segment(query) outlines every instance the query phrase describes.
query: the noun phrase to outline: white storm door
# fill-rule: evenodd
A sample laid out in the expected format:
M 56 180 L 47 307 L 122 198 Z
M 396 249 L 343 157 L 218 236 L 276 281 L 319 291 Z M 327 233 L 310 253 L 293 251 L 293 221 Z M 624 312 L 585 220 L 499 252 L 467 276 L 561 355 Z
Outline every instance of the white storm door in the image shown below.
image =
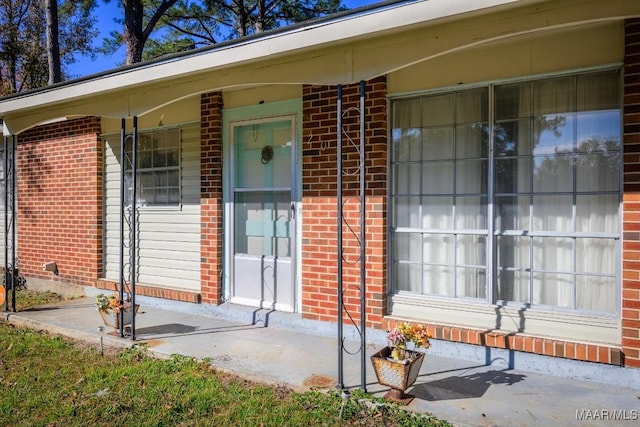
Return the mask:
M 294 311 L 295 306 L 294 271 L 293 255 L 295 251 L 295 209 L 293 192 L 295 187 L 295 126 L 292 118 L 273 119 L 232 125 L 233 189 L 233 218 L 231 302 L 251 306 L 287 311 Z

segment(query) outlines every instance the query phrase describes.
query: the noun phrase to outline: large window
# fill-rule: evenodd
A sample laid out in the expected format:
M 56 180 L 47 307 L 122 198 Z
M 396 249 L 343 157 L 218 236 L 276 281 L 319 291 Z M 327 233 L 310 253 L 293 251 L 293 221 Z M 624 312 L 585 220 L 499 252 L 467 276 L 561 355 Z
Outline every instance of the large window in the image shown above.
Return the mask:
M 392 104 L 391 192 L 392 280 L 397 292 L 517 303 L 528 306 L 551 306 L 569 309 L 616 313 L 619 279 L 618 256 L 620 239 L 619 220 L 621 161 L 620 75 L 616 70 L 482 87 L 394 100 Z
M 142 206 L 177 206 L 180 202 L 180 129 L 170 129 L 156 130 L 139 133 L 138 138 L 137 165 L 137 190 L 136 197 Z M 131 138 L 127 138 L 127 155 L 131 160 Z M 127 164 L 127 169 L 130 170 L 130 160 Z

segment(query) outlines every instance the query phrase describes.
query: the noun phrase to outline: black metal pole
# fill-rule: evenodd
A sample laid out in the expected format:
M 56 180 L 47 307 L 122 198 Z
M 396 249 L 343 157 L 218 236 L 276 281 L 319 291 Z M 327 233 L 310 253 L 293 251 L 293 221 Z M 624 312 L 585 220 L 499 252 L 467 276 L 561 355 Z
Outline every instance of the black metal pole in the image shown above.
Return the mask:
M 131 339 L 135 341 L 135 318 L 136 314 L 135 305 L 135 293 L 136 277 L 137 273 L 136 254 L 137 210 L 137 200 L 136 196 L 137 186 L 137 156 L 138 134 L 138 118 L 134 115 L 133 120 L 132 153 L 132 180 L 131 203 L 131 217 L 130 260 L 130 273 L 131 295 L 131 308 L 132 312 L 131 335 Z
M 17 150 L 16 135 L 11 135 L 11 146 L 12 144 L 11 152 L 12 166 L 11 173 L 11 206 L 12 212 L 11 229 L 12 239 L 11 250 L 12 268 L 11 277 L 12 299 L 12 311 L 16 312 L 16 258 L 16 234 L 17 214 L 16 209 L 17 205 L 16 196 L 17 170 L 16 172 L 17 164 L 16 154 Z
M 361 225 L 360 229 L 361 233 L 360 244 L 361 257 L 360 262 L 361 302 L 361 306 L 360 310 L 361 314 L 361 388 L 366 394 L 366 310 L 366 213 L 366 174 L 365 151 L 366 144 L 365 131 L 365 94 L 366 86 L 364 81 L 360 81 L 360 179 Z
M 337 207 L 337 275 L 338 323 L 338 382 L 337 387 L 341 389 L 344 388 L 343 373 L 343 294 L 342 259 L 343 255 L 342 240 L 342 223 L 343 219 L 342 208 L 342 85 L 338 85 L 337 90 L 337 141 L 336 145 L 337 169 L 337 185 L 336 189 Z
M 3 138 L 3 149 L 4 165 L 3 169 L 4 187 L 4 231 L 4 260 L 5 272 L 3 280 L 4 286 L 3 290 L 4 294 L 4 310 L 8 312 L 8 285 L 7 281 L 9 269 L 8 263 L 9 253 L 9 239 L 8 241 L 9 218 L 8 214 L 9 208 L 9 196 L 8 161 L 8 139 L 5 135 Z
M 120 156 L 121 160 L 120 181 L 120 246 L 119 259 L 120 269 L 118 295 L 119 301 L 124 301 L 124 236 L 125 197 L 126 156 L 126 118 L 121 118 L 120 147 Z M 122 312 L 118 313 L 120 338 L 123 336 L 123 327 L 122 323 L 123 317 Z

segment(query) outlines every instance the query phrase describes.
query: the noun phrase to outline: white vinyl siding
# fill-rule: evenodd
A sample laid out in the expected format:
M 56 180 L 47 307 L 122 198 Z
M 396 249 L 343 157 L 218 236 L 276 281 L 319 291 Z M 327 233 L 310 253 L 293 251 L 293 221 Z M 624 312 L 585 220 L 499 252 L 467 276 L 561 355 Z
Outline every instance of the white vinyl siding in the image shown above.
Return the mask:
M 138 212 L 138 247 L 137 266 L 138 270 L 137 283 L 196 291 L 200 291 L 200 128 L 198 123 L 180 126 L 181 143 L 180 152 L 181 156 L 180 185 L 181 200 L 179 206 L 157 207 L 139 207 Z M 120 224 L 120 134 L 104 136 L 105 145 L 105 278 L 115 280 L 119 278 Z M 129 239 L 128 226 L 125 222 L 125 240 Z M 125 263 L 128 263 L 128 248 L 125 248 Z

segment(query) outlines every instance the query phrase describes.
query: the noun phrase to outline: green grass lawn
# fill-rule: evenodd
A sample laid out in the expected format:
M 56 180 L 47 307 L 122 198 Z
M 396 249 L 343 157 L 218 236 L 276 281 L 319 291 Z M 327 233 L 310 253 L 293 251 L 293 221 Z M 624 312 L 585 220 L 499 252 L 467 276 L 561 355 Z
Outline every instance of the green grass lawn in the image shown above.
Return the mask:
M 344 404 L 338 390 L 297 393 L 284 386 L 274 386 L 251 382 L 217 370 L 209 362 L 178 355 L 165 360 L 153 358 L 142 345 L 124 350 L 108 349 L 103 354 L 93 345 L 14 326 L 0 321 L 0 425 L 25 426 L 314 426 L 439 426 L 450 425 L 427 414 L 415 414 L 357 391 Z M 18 310 L 59 299 L 56 294 L 42 295 L 20 292 Z

